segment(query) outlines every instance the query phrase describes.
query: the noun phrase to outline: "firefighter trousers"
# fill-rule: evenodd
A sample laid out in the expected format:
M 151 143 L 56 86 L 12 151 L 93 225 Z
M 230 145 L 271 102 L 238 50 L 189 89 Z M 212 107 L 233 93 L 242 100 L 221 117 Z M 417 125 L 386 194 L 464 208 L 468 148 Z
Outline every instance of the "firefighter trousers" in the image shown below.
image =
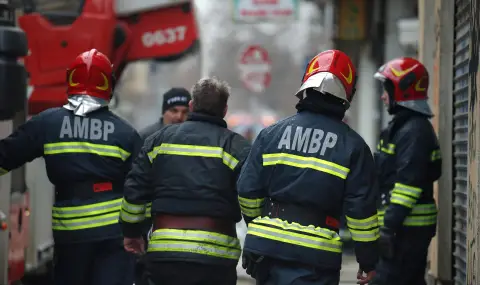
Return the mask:
M 255 277 L 257 285 L 339 285 L 340 279 L 340 270 L 326 269 L 317 268 L 309 265 L 269 258 L 266 258 L 257 265 L 257 272 Z
M 390 259 L 381 258 L 376 268 L 376 275 L 371 285 L 426 285 L 425 277 L 427 264 L 428 250 L 431 240 L 434 235 L 430 229 L 420 229 L 417 231 L 406 231 L 396 236 L 394 253 L 394 257 Z
M 123 244 L 123 239 L 113 239 L 108 240 L 84 243 L 68 244 L 55 244 L 54 263 L 54 285 L 132 285 L 134 281 L 134 276 L 135 256 L 124 251 Z
M 148 285 L 231 285 L 237 285 L 237 279 L 236 266 L 225 266 L 199 263 L 195 262 L 169 261 L 150 261 L 147 257 L 146 262 L 146 278 L 148 281 Z

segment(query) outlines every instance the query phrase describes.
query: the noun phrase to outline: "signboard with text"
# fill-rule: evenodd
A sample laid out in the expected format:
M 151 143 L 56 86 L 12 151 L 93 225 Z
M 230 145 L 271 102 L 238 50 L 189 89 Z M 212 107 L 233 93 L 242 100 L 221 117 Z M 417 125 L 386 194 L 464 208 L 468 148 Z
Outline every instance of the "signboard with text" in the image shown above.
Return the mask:
M 288 21 L 296 19 L 298 15 L 299 0 L 234 0 L 233 15 L 235 23 L 236 22 L 252 23 L 257 22 L 280 21 Z
M 241 52 L 240 59 L 238 65 L 240 72 L 241 81 L 242 81 L 246 89 L 252 92 L 256 93 L 260 93 L 264 92 L 266 88 L 270 85 L 271 79 L 271 63 L 268 52 L 265 48 L 257 45 L 251 45 L 246 48 Z

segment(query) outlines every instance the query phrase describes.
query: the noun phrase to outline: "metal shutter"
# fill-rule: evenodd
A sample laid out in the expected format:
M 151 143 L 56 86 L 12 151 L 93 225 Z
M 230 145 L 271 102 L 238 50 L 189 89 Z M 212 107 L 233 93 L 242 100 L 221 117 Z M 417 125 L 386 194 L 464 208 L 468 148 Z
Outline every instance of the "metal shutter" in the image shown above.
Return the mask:
M 468 115 L 468 89 L 469 85 L 468 74 L 470 31 L 470 0 L 456 0 L 455 3 L 454 66 L 453 90 L 454 102 L 454 124 L 453 152 L 454 158 L 454 195 L 453 199 L 454 203 L 454 252 L 453 250 L 454 281 L 456 285 L 466 285 L 466 263 L 467 209 L 468 202 L 467 189 L 468 169 L 467 171 Z

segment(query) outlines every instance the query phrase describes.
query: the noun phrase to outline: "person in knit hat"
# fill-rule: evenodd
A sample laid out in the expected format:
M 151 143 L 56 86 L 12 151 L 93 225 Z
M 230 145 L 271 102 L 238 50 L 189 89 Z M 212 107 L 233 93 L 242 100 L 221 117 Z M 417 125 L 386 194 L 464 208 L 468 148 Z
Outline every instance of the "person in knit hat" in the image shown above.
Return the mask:
M 188 113 L 188 104 L 191 98 L 189 91 L 183 88 L 172 88 L 163 95 L 162 116 L 160 120 L 140 131 L 139 133 L 142 139 L 144 140 L 151 135 L 162 128 L 165 124 L 166 125 L 184 122 L 186 120 Z

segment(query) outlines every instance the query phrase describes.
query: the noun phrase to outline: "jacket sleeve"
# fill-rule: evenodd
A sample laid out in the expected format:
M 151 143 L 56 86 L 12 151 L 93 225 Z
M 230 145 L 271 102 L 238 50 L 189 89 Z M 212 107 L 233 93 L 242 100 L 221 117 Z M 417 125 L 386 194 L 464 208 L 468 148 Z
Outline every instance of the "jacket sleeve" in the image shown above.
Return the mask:
M 265 182 L 263 178 L 262 140 L 262 131 L 256 139 L 242 168 L 237 183 L 237 187 L 239 198 L 239 202 L 243 217 L 247 225 L 257 217 L 261 215 L 265 200 L 267 194 L 265 190 Z
M 152 139 L 149 138 L 142 147 L 137 157 L 135 158 L 131 169 L 127 176 L 124 187 L 124 198 L 122 202 L 120 217 L 121 226 L 125 237 L 136 238 L 141 237 L 144 232 L 147 206 L 152 200 L 151 173 L 152 165 L 151 158 L 152 144 Z
M 248 156 L 251 149 L 251 146 L 249 142 L 245 139 L 239 135 L 238 135 L 234 138 L 233 143 L 233 155 L 236 162 L 234 169 L 235 176 L 235 180 L 237 181 L 244 164 Z
M 428 136 L 430 133 L 414 126 L 405 125 L 393 138 L 393 142 L 395 145 L 395 151 L 396 163 L 395 167 L 396 171 L 395 183 L 390 196 L 390 204 L 385 211 L 384 222 L 385 227 L 396 232 L 402 226 L 405 219 L 410 213 L 422 193 L 421 185 L 429 168 L 432 156 L 431 149 L 429 145 L 431 140 Z
M 378 254 L 377 241 L 379 237 L 378 219 L 376 205 L 377 191 L 378 193 L 376 178 L 375 167 L 372 153 L 367 145 L 363 142 L 363 148 L 358 149 L 353 153 L 351 166 L 346 182 L 346 189 L 344 203 L 344 213 L 346 217 L 347 225 L 355 245 L 355 251 L 356 257 L 361 269 L 365 272 L 373 270 L 378 260 Z
M 39 157 L 43 156 L 43 146 L 45 141 L 44 136 L 44 131 L 46 127 L 46 119 L 51 110 L 48 110 L 33 117 L 24 124 L 17 128 L 11 135 L 4 139 L 0 140 L 0 175 L 3 175 L 16 168 Z

